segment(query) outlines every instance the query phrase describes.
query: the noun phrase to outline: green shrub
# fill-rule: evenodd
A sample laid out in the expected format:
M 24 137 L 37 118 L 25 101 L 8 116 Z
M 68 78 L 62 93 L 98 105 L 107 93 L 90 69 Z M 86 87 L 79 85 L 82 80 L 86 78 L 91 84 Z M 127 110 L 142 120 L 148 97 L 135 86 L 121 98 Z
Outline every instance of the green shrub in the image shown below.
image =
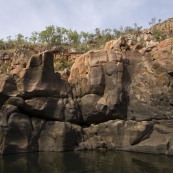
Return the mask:
M 57 65 L 54 67 L 55 71 L 64 71 L 62 70 L 66 69 L 70 70 L 72 65 L 73 65 L 73 62 L 71 61 L 69 61 L 62 57 L 60 57 L 55 60 L 59 62 L 59 65 Z
M 8 66 L 6 64 L 3 64 L 3 66 L 2 64 L 0 68 L 1 72 L 2 73 L 7 73 Z
M 162 34 L 163 36 L 163 31 L 159 30 L 154 30 L 153 32 L 154 38 L 158 41 L 162 40 L 161 39 Z
M 3 48 L 5 44 L 4 45 L 3 39 L 0 39 L 0 49 L 2 49 Z

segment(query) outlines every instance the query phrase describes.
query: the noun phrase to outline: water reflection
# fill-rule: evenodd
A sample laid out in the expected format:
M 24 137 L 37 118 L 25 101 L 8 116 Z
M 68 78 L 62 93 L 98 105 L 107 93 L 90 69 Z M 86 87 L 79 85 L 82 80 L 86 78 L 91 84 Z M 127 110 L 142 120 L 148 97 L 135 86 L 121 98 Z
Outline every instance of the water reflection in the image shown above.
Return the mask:
M 99 150 L 97 151 L 90 151 L 70 152 L 60 153 L 52 152 L 32 153 L 26 154 L 10 155 L 0 156 L 0 173 L 133 173 L 173 173 L 173 157 L 168 157 L 164 155 L 154 155 L 137 153 L 108 151 L 106 150 Z

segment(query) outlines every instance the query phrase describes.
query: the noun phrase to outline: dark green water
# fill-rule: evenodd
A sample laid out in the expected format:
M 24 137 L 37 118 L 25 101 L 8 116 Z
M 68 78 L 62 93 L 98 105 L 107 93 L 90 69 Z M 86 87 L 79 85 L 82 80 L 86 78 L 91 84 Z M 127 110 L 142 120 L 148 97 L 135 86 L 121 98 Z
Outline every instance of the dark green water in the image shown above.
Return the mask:
M 10 155 L 0 156 L 0 173 L 173 173 L 173 157 L 169 157 L 162 155 L 156 155 L 136 153 L 124 152 L 120 152 L 101 150 L 96 151 L 90 151 L 70 152 L 58 153 L 54 152 L 50 152 L 34 153 L 24 154 Z

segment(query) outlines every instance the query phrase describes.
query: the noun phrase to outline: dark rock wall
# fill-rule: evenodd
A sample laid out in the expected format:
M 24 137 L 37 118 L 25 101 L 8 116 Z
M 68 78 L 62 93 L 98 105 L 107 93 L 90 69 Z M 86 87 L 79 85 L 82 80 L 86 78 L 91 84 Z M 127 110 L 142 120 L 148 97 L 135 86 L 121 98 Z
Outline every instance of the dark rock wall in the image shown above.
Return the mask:
M 53 62 L 53 53 L 46 52 L 33 56 L 28 63 L 18 74 L 13 76 L 5 75 L 1 75 L 0 92 L 0 103 L 1 107 L 0 116 L 0 148 L 1 154 L 40 151 L 57 151 L 80 150 L 103 148 L 141 152 L 173 155 L 173 144 L 172 140 L 173 128 L 172 112 L 173 106 L 172 90 L 173 78 L 173 68 L 172 64 L 173 56 L 172 45 L 167 45 L 160 48 L 154 48 L 141 54 L 138 50 L 117 52 L 113 50 L 103 51 L 91 51 L 83 55 L 77 59 L 72 67 L 68 81 L 63 80 L 59 73 L 54 73 Z

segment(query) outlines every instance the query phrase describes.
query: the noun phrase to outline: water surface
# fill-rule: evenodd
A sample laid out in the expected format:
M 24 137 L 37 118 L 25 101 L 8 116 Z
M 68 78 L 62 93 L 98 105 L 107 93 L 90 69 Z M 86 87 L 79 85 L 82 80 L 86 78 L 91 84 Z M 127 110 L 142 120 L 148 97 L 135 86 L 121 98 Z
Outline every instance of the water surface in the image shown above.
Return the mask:
M 157 155 L 137 153 L 126 152 L 118 151 L 99 150 L 95 151 L 62 152 L 64 153 L 50 152 L 30 153 L 22 154 L 8 155 L 0 156 L 0 173 L 173 173 L 173 157 L 169 156 L 161 155 Z

